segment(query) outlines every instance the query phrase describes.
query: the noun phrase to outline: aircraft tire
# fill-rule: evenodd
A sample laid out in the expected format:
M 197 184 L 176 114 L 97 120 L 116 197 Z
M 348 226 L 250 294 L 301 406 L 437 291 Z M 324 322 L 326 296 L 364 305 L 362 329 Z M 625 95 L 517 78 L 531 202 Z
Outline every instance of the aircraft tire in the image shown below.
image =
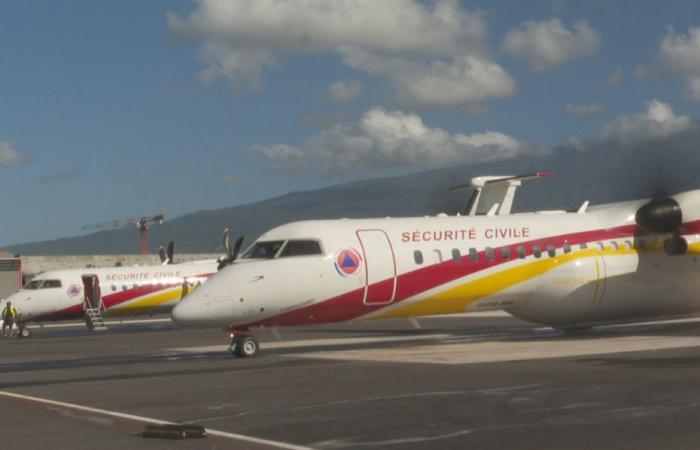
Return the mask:
M 31 330 L 25 327 L 23 327 L 19 329 L 18 334 L 18 338 L 27 338 L 31 337 L 32 333 Z
M 243 335 L 236 338 L 235 347 L 234 351 L 236 356 L 243 357 L 253 357 L 257 355 L 259 351 L 259 343 L 255 337 L 246 335 Z

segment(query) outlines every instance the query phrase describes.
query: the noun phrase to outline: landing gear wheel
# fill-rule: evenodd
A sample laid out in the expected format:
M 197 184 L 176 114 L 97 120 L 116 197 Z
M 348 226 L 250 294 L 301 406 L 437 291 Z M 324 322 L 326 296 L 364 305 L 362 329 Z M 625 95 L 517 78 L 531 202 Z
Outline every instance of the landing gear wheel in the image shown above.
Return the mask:
M 20 327 L 18 331 L 18 338 L 27 338 L 31 337 L 32 333 L 31 330 L 25 327 Z
M 236 355 L 240 357 L 251 357 L 256 356 L 259 350 L 259 344 L 256 338 L 252 336 L 243 335 L 238 338 L 238 342 L 236 348 Z
M 247 335 L 238 335 L 233 338 L 230 346 L 229 347 L 229 351 L 233 354 L 239 357 L 253 357 L 257 355 L 259 351 L 259 343 L 255 337 Z

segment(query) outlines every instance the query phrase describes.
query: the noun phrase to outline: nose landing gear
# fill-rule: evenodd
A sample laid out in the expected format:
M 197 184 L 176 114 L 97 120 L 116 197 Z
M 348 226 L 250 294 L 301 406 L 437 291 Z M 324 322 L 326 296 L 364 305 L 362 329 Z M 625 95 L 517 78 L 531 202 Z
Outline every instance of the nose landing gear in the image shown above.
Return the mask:
M 32 334 L 30 329 L 26 327 L 26 325 L 22 323 L 18 325 L 18 333 L 17 337 L 20 338 L 27 338 L 31 337 Z
M 231 339 L 231 343 L 228 349 L 233 355 L 240 357 L 253 357 L 257 355 L 259 351 L 259 342 L 255 337 L 241 333 L 237 330 L 232 330 L 230 334 Z

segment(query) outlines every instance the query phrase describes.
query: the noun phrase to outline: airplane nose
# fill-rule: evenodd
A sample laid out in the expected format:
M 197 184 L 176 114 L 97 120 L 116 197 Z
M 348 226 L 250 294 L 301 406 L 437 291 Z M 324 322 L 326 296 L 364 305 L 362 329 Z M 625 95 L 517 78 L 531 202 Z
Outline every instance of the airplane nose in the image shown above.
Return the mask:
M 197 323 L 197 312 L 201 309 L 193 302 L 189 301 L 186 299 L 180 302 L 175 306 L 171 312 L 171 317 L 173 321 L 179 325 L 191 325 Z
M 209 278 L 203 285 L 198 287 L 176 305 L 171 312 L 172 320 L 179 325 L 190 326 L 227 326 L 240 320 L 240 308 L 237 308 L 238 304 L 232 299 L 245 297 L 239 290 L 234 292 L 232 286 L 239 284 L 232 278 L 231 267 L 228 267 Z

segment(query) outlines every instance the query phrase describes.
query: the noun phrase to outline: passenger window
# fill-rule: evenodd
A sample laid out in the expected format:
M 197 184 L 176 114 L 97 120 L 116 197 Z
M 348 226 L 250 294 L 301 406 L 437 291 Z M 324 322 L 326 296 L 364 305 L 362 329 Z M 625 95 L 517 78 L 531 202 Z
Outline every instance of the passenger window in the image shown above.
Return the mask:
M 502 255 L 505 260 L 510 260 L 511 258 L 510 248 L 508 247 L 501 247 L 501 251 Z
M 421 251 L 417 250 L 415 250 L 413 256 L 414 254 L 414 259 L 415 263 L 419 265 L 423 264 L 423 256 Z
M 626 241 L 625 242 L 625 247 L 628 249 L 632 249 L 633 247 L 632 242 L 628 240 Z
M 586 243 L 581 243 L 579 246 L 580 249 L 583 250 L 587 249 L 588 247 Z
M 459 250 L 457 249 L 452 249 L 452 256 L 453 260 L 457 263 L 461 262 L 461 255 Z
M 474 248 L 470 248 L 469 251 L 470 259 L 474 262 L 478 261 L 478 251 Z
M 555 247 L 551 244 L 547 244 L 547 252 L 550 257 L 552 257 L 556 256 L 556 252 Z
M 291 240 L 286 243 L 286 244 L 280 256 L 281 257 L 298 256 L 317 255 L 321 255 L 322 253 L 319 241 L 305 240 L 301 240 L 297 241 Z
M 524 246 L 522 245 L 518 245 L 517 248 L 518 257 L 522 259 L 526 257 L 526 251 Z
M 490 247 L 486 247 L 485 249 L 485 253 L 488 260 L 490 261 L 494 261 L 495 257 L 493 249 Z
M 568 243 L 564 243 L 563 246 L 563 252 L 566 254 L 571 252 L 571 248 L 569 244 Z
M 441 263 L 443 260 L 442 254 L 440 250 L 435 249 L 434 251 L 433 249 L 433 254 L 435 255 L 436 261 Z
M 617 242 L 616 241 L 612 241 L 611 243 L 613 250 L 619 250 L 619 246 Z
M 122 286 L 122 290 L 125 291 L 128 289 L 128 286 L 124 284 Z
M 115 292 L 117 290 L 117 286 L 114 284 L 112 284 L 111 287 L 112 292 Z
M 540 258 L 541 256 L 541 250 L 539 245 L 533 245 L 532 248 L 533 254 L 536 258 Z
M 605 247 L 603 243 L 601 242 L 597 242 L 596 245 L 597 246 L 600 251 L 601 249 L 601 251 L 605 249 Z

